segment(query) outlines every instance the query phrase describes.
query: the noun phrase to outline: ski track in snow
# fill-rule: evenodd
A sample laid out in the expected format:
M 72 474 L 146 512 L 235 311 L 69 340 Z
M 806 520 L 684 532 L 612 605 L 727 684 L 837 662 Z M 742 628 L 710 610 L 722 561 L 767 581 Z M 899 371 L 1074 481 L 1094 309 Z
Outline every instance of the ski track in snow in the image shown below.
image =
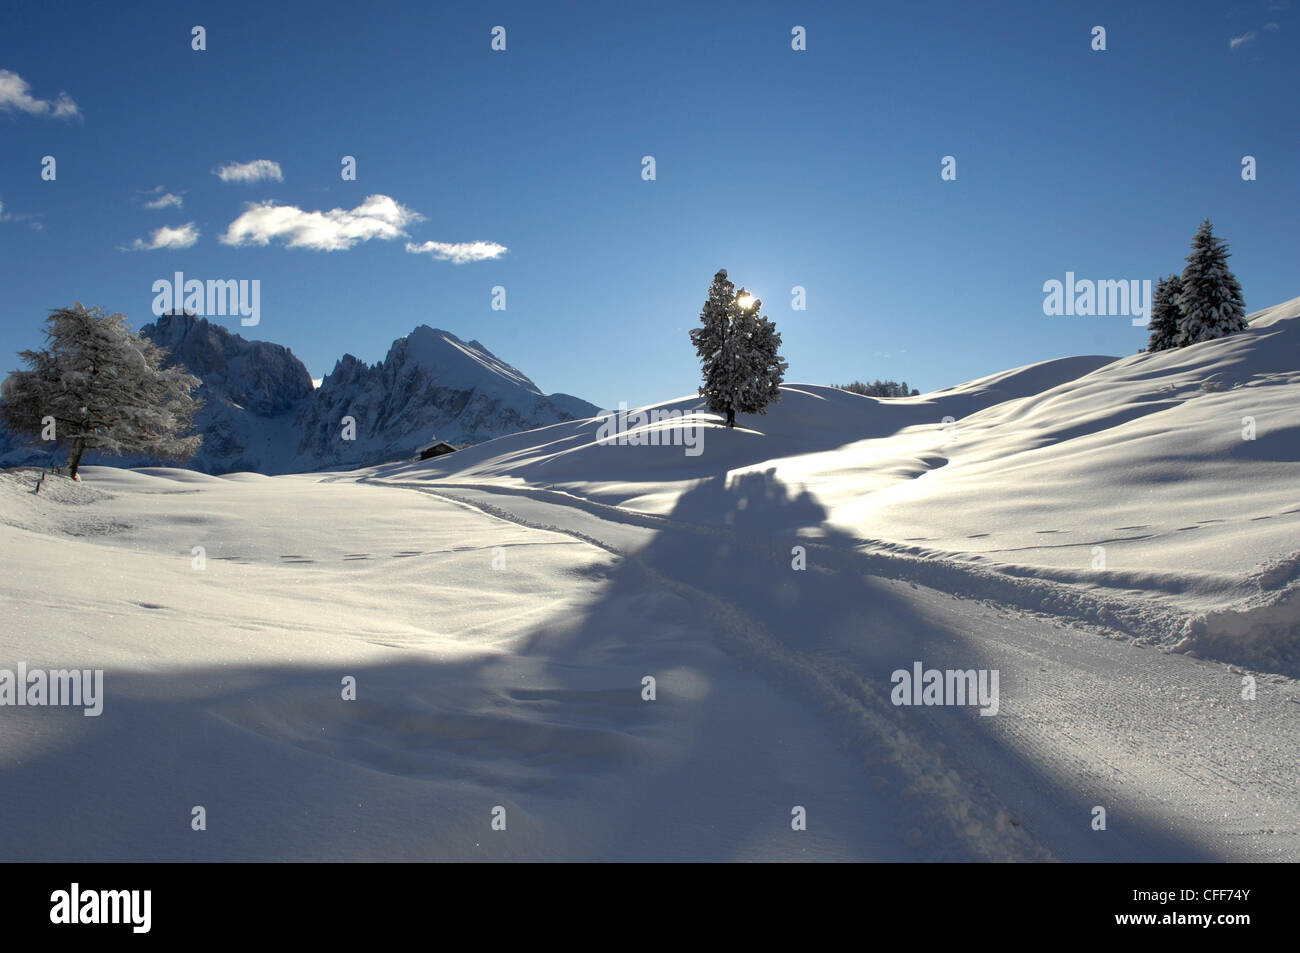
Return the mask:
M 90 469 L 90 485 L 59 485 L 68 498 L 34 496 L 21 478 L 0 479 L 8 526 L 0 526 L 0 546 L 14 562 L 1 591 L 7 624 L 0 632 L 0 664 L 105 669 L 105 713 L 94 719 L 64 708 L 0 709 L 0 857 L 30 860 L 701 860 L 901 860 L 973 855 L 962 847 L 901 838 L 892 792 L 868 790 L 860 767 L 837 751 L 821 720 L 719 651 L 697 602 L 656 591 L 647 576 L 603 550 L 555 533 L 527 529 L 475 509 L 399 489 L 289 477 L 271 481 L 197 480 L 197 494 L 156 493 L 189 476 Z M 83 536 L 77 519 L 102 520 L 102 509 L 128 527 L 113 535 Z M 375 555 L 420 551 L 408 559 L 349 560 L 361 538 Z M 193 571 L 189 547 L 200 540 L 212 547 L 206 571 Z M 803 833 L 789 827 L 792 805 L 806 805 L 814 823 Z M 188 827 L 191 805 L 206 806 L 210 827 L 200 835 Z M 509 832 L 491 832 L 489 810 L 507 808 Z M 357 676 L 358 699 L 342 703 L 339 678 Z M 641 678 L 658 678 L 658 700 L 643 702 Z M 508 553 L 508 573 L 488 568 L 497 547 Z
M 560 532 L 640 562 L 660 586 L 704 600 L 729 652 L 823 708 L 872 773 L 874 786 L 905 792 L 922 803 L 899 806 L 910 833 L 941 828 L 940 841 L 985 859 L 1142 860 L 1164 859 L 1295 859 L 1300 856 L 1300 759 L 1293 731 L 1300 694 L 1289 678 L 1262 676 L 1268 687 L 1250 702 L 1240 699 L 1241 672 L 1231 667 L 1099 638 L 1096 627 L 1080 628 L 1012 606 L 956 598 L 910 579 L 934 577 L 933 564 L 887 559 L 891 579 L 868 576 L 843 553 L 827 567 L 818 558 L 835 550 L 804 541 L 820 607 L 813 622 L 798 595 L 788 553 L 755 537 L 620 510 L 556 491 L 388 481 L 530 527 Z M 895 707 L 889 701 L 890 673 L 918 659 L 927 667 L 1000 670 L 1002 710 L 992 718 L 953 708 Z M 946 583 L 966 576 L 959 590 L 976 591 L 996 575 L 953 565 L 936 577 Z M 1095 805 L 1107 809 L 1108 831 L 1093 831 L 1089 823 Z M 782 599 L 798 610 L 785 627 L 763 621 L 779 616 Z M 986 595 L 1024 595 L 1014 579 L 1009 590 L 985 584 Z M 708 595 L 739 589 L 735 603 Z M 1034 580 L 1031 594 L 1038 599 L 1046 584 Z M 746 585 L 729 587 L 726 579 L 742 576 Z
M 101 719 L 61 710 L 6 709 L 0 764 L 0 856 L 18 859 L 350 859 L 1293 860 L 1299 857 L 1295 681 L 1258 673 L 1258 698 L 1243 702 L 1236 667 L 1150 648 L 1027 607 L 1022 586 L 981 568 L 857 550 L 849 541 L 805 539 L 637 513 L 545 489 L 377 481 L 364 474 L 246 479 L 94 469 L 89 484 L 35 497 L 22 481 L 7 483 L 1 541 L 9 561 L 1 664 L 104 666 L 109 694 Z M 918 660 L 926 667 L 999 671 L 1000 713 L 982 718 L 973 707 L 894 707 L 890 674 Z M 205 804 L 214 823 L 200 839 L 187 826 L 190 805 Z M 493 804 L 508 808 L 511 835 L 498 837 L 486 827 Z M 191 571 L 190 544 L 210 542 L 208 571 Z M 358 701 L 339 702 L 339 676 L 358 676 Z M 808 808 L 809 830 L 790 831 L 791 806 Z M 641 677 L 658 678 L 658 701 L 640 700 Z M 790 547 L 806 547 L 808 570 L 792 571 Z M 1107 809 L 1107 831 L 1091 830 L 1093 807 Z M 508 573 L 487 569 L 496 550 L 509 561 Z

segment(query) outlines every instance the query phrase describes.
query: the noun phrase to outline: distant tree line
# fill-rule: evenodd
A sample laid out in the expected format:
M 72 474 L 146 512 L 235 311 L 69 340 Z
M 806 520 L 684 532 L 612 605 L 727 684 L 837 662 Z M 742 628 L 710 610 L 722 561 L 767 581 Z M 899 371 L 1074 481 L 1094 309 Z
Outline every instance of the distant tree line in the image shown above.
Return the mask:
M 878 379 L 869 384 L 855 380 L 851 383 L 846 385 L 832 385 L 839 389 L 866 396 L 885 398 L 919 396 L 919 391 L 915 389 L 909 390 L 907 382 L 882 381 Z

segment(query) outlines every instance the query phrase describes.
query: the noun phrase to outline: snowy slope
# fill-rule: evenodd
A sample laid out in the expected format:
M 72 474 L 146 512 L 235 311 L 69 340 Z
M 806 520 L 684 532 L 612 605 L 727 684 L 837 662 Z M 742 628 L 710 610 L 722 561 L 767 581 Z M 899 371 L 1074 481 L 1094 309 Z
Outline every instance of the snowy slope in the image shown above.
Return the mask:
M 314 476 L 206 475 L 179 469 L 127 471 L 90 467 L 81 486 L 62 481 L 36 495 L 21 473 L 0 474 L 0 543 L 7 575 L 0 587 L 0 668 L 103 668 L 104 713 L 90 719 L 71 709 L 0 707 L 0 858 L 7 860 L 263 860 L 906 859 L 949 850 L 909 847 L 876 818 L 890 813 L 887 798 L 863 794 L 861 768 L 838 752 L 816 715 L 731 661 L 714 639 L 713 621 L 698 597 L 664 594 L 609 552 L 559 533 L 523 527 L 421 494 Z M 789 829 L 790 806 L 814 798 L 818 827 L 797 839 Z M 209 812 L 206 832 L 189 829 L 195 804 Z M 641 700 L 645 675 L 659 679 L 655 702 Z M 341 700 L 345 676 L 357 679 L 357 701 Z M 496 806 L 506 809 L 507 831 L 490 828 Z M 206 547 L 206 565 L 194 569 L 193 547 Z
M 808 506 L 785 530 L 800 537 L 825 537 L 899 563 L 925 556 L 969 575 L 988 568 L 1023 582 L 1025 600 L 1063 599 L 1092 619 L 1104 614 L 1126 634 L 1295 673 L 1300 663 L 1296 631 L 1300 548 L 1300 298 L 1252 315 L 1249 331 L 1184 349 L 1117 359 L 1081 358 L 1051 361 L 914 398 L 879 400 L 812 385 L 787 385 L 780 403 L 729 433 L 691 397 L 658 406 L 688 411 L 682 422 L 653 426 L 661 445 L 638 447 L 600 441 L 598 420 L 570 422 L 493 441 L 448 458 L 378 470 L 380 478 L 404 483 L 546 488 L 599 503 L 688 522 L 722 525 L 742 517 L 717 503 L 727 484 L 756 473 L 800 493 Z M 702 453 L 690 457 L 663 432 L 696 425 L 704 428 Z
M 90 467 L 82 486 L 57 481 L 34 495 L 20 472 L 0 476 L 0 548 L 6 556 L 0 667 L 104 669 L 106 700 L 98 718 L 58 708 L 0 708 L 0 858 L 31 860 L 1296 860 L 1300 855 L 1295 682 L 1261 676 L 1258 700 L 1240 701 L 1237 675 L 1221 665 L 1136 648 L 1052 618 L 859 571 L 810 543 L 810 571 L 792 573 L 787 549 L 758 546 L 759 536 L 809 503 L 761 477 L 741 482 L 729 493 L 736 529 L 643 522 L 625 509 L 596 514 L 572 503 L 482 488 L 410 492 L 340 476 L 212 476 L 177 470 L 124 471 Z M 931 666 L 996 668 L 1002 676 L 998 716 L 985 719 L 969 708 L 901 708 L 890 705 L 890 672 L 917 660 Z M 1104 837 L 1089 826 L 1096 805 L 1110 813 Z M 207 830 L 189 828 L 194 805 L 206 808 Z M 807 831 L 790 828 L 794 809 L 807 812 Z M 343 701 L 341 685 L 354 677 L 357 700 Z M 507 830 L 490 827 L 496 809 L 506 810 Z M 656 699 L 643 699 L 645 677 L 656 679 Z M 195 569 L 194 546 L 206 547 L 206 565 Z

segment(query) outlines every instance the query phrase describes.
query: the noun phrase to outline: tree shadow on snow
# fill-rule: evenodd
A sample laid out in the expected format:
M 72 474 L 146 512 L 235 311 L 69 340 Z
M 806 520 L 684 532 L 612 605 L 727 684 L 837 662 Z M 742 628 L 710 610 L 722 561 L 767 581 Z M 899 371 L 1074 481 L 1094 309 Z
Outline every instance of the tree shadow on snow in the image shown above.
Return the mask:
M 854 541 L 824 526 L 826 511 L 807 491 L 792 491 L 770 471 L 708 479 L 680 498 L 673 519 L 715 514 L 714 527 L 682 524 L 648 533 L 645 545 L 614 562 L 579 616 L 535 628 L 513 653 L 442 662 L 423 652 L 369 666 L 228 666 L 153 673 L 106 673 L 107 701 L 98 719 L 59 709 L 3 710 L 45 738 L 0 765 L 0 858 L 7 860 L 515 860 L 910 859 L 1037 859 L 1039 839 L 1051 843 L 1057 860 L 1214 860 L 1211 853 L 1135 803 L 1111 810 L 1107 833 L 1089 826 L 1096 794 L 1044 766 L 992 724 L 1015 709 L 1015 687 L 1038 673 L 918 609 L 906 586 L 818 562 L 831 549 L 851 549 Z M 1003 715 L 982 719 L 973 708 L 898 708 L 889 703 L 891 673 L 919 661 L 936 668 L 1000 668 Z M 808 810 L 808 831 L 790 829 L 795 804 Z M 491 830 L 491 810 L 506 807 L 508 831 Z M 357 679 L 357 701 L 342 701 L 340 679 Z M 657 678 L 658 699 L 642 700 L 644 676 Z M 195 805 L 206 810 L 206 831 L 190 829 Z

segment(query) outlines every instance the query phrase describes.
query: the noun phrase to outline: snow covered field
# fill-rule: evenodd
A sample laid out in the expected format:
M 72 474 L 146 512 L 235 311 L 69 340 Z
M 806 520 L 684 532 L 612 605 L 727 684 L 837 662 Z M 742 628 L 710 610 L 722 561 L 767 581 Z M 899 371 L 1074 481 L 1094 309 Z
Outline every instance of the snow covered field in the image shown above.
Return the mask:
M 37 495 L 33 470 L 0 473 L 0 667 L 104 669 L 105 703 L 98 718 L 72 708 L 0 707 L 0 857 L 7 859 L 237 859 L 1300 860 L 1300 344 L 1300 298 L 1253 316 L 1250 331 L 1184 349 L 1125 358 L 1083 357 L 1047 362 L 915 398 L 879 400 L 806 384 L 785 386 L 781 404 L 728 432 L 686 398 L 661 405 L 688 415 L 654 427 L 659 446 L 602 444 L 598 420 L 576 421 L 505 437 L 435 460 L 342 473 L 282 477 L 86 467 L 81 486 L 51 478 Z M 891 674 L 923 667 L 999 672 L 997 714 L 986 718 L 975 705 L 896 706 Z M 705 428 L 698 456 L 664 437 L 696 423 Z M 193 807 L 206 809 L 206 831 L 190 828 Z M 806 809 L 807 830 L 791 829 L 794 808 Z M 347 676 L 356 679 L 356 701 L 341 697 Z

